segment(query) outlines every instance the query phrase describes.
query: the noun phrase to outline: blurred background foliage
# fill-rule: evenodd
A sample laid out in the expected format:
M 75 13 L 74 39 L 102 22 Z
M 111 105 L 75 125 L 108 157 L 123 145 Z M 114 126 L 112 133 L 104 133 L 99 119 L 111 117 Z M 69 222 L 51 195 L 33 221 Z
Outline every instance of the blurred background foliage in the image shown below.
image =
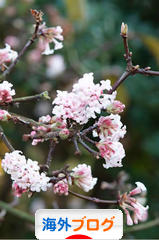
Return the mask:
M 45 14 L 44 18 L 48 26 L 62 25 L 64 32 L 64 48 L 58 51 L 52 56 L 39 56 L 36 51 L 37 44 L 33 45 L 7 79 L 13 83 L 16 90 L 16 96 L 31 95 L 45 90 L 49 91 L 50 95 L 54 98 L 57 90 L 69 90 L 78 77 L 87 72 L 94 72 L 96 82 L 102 79 L 111 79 L 112 83 L 121 75 L 125 68 L 125 62 L 123 58 L 123 45 L 120 36 L 120 27 L 122 20 L 129 25 L 129 39 L 130 49 L 133 53 L 134 64 L 138 64 L 142 67 L 151 66 L 153 70 L 159 70 L 159 17 L 158 13 L 159 1 L 155 0 L 129 1 L 119 0 L 8 0 L 0 0 L 0 48 L 4 48 L 4 43 L 8 41 L 18 52 L 30 36 L 33 29 L 33 21 L 29 12 L 30 8 L 41 9 Z M 129 78 L 119 89 L 118 98 L 126 104 L 126 109 L 122 116 L 123 121 L 127 126 L 128 133 L 123 142 L 126 152 L 126 157 L 123 161 L 124 169 L 130 176 L 129 182 L 141 181 L 148 187 L 148 203 L 150 207 L 149 219 L 153 219 L 159 215 L 159 119 L 159 77 L 149 77 L 137 75 Z M 99 183 L 90 195 L 105 198 L 113 198 L 110 191 L 100 189 L 100 181 L 112 182 L 122 169 L 103 169 L 101 159 L 101 165 L 83 150 L 83 154 L 79 159 L 72 154 L 74 150 L 71 143 L 63 142 L 56 149 L 52 169 L 58 169 L 68 162 L 72 168 L 79 163 L 89 163 L 93 169 L 93 175 L 99 178 Z M 18 208 L 33 215 L 37 208 L 88 208 L 105 207 L 82 201 L 71 196 L 67 197 L 57 197 L 51 192 L 36 194 L 29 200 L 25 195 L 19 201 Z M 21 140 L 23 134 L 30 131 L 22 125 L 7 123 L 2 125 L 7 135 L 15 148 L 23 150 L 26 156 L 43 163 L 46 157 L 48 149 L 48 143 L 40 144 L 36 147 L 32 146 L 30 142 L 25 143 Z M 0 221 L 0 238 L 34 238 L 34 228 L 30 223 L 21 221 L 9 213 Z M 40 102 L 23 103 L 17 108 L 10 108 L 11 111 L 19 113 L 37 120 L 39 116 L 51 113 L 51 104 L 47 102 Z M 7 202 L 12 202 L 11 185 L 9 179 L 0 168 L 0 199 Z M 154 228 L 133 233 L 127 234 L 125 238 L 159 238 L 159 227 Z M 8 150 L 0 141 L 0 158 Z

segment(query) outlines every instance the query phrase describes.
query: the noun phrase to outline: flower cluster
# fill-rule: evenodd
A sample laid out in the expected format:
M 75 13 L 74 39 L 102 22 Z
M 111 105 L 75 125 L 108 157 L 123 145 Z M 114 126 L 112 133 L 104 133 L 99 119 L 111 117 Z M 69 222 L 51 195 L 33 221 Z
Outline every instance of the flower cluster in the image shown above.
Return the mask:
M 100 81 L 100 84 L 96 84 L 92 81 L 94 80 L 93 73 L 88 73 L 90 74 L 84 74 L 83 78 L 79 79 L 78 83 L 74 84 L 73 87 L 72 92 L 62 91 L 57 91 L 57 97 L 54 99 L 53 104 L 54 105 L 53 110 L 53 114 L 60 118 L 65 119 L 71 119 L 75 121 L 80 124 L 84 124 L 87 123 L 90 118 L 97 118 L 96 114 L 100 114 L 102 109 L 107 109 L 107 108 L 114 100 L 116 96 L 116 93 L 110 94 L 104 92 L 104 91 L 108 91 L 111 89 L 110 80 L 103 81 L 105 80 Z
M 40 25 L 39 30 L 39 37 L 40 35 L 39 43 L 39 47 L 42 51 L 42 54 L 47 55 L 53 54 L 55 49 L 56 50 L 61 49 L 63 46 L 62 42 L 59 41 L 63 41 L 62 31 L 63 33 L 63 31 L 61 27 L 60 26 L 47 28 L 45 24 L 46 23 L 44 23 Z M 54 49 L 50 49 L 50 43 L 54 43 Z
M 40 168 L 37 161 L 33 161 L 30 159 L 27 160 L 23 154 L 19 151 L 16 150 L 11 153 L 6 153 L 3 160 L 2 161 L 2 166 L 5 172 L 6 172 L 11 175 L 11 179 L 13 180 L 13 189 L 15 194 L 19 197 L 24 192 L 29 192 L 27 191 L 35 192 L 46 191 L 51 185 L 51 183 L 49 183 L 50 179 L 51 178 L 47 177 L 45 173 L 40 173 Z
M 121 207 L 124 211 L 126 215 L 127 219 L 127 224 L 129 225 L 138 224 L 139 220 L 140 221 L 142 222 L 147 220 L 148 214 L 148 206 L 145 207 L 134 197 L 135 195 L 145 193 L 147 190 L 145 186 L 140 182 L 136 182 L 137 187 L 131 191 L 127 194 L 128 193 L 125 193 L 122 195 L 120 197 L 119 203 Z M 131 216 L 129 211 L 133 212 Z
M 15 90 L 13 89 L 11 89 L 13 85 L 7 81 L 2 81 L 4 82 L 0 83 L 0 104 L 3 103 L 1 104 L 6 103 L 8 103 L 12 101 L 12 96 L 16 95 L 15 94 Z
M 93 178 L 92 175 L 91 168 L 89 165 L 83 164 L 79 164 L 77 167 L 73 168 L 70 174 L 66 179 L 63 174 L 59 174 L 58 177 L 62 177 L 63 179 L 59 181 L 53 186 L 53 190 L 55 194 L 64 195 L 68 195 L 68 193 L 69 185 L 70 185 L 74 184 L 80 188 L 84 191 L 87 192 L 93 189 L 95 184 L 97 183 L 97 178 Z
M 10 45 L 6 44 L 5 43 L 6 47 L 2 49 L 0 49 L 0 65 L 2 65 L 6 63 L 8 63 L 14 61 L 17 57 L 18 55 L 16 51 L 11 50 L 11 49 Z
M 0 109 L 0 121 L 8 121 L 9 120 L 11 116 L 8 112 L 9 111 L 7 111 Z
M 74 171 L 71 174 L 73 182 L 73 183 L 82 189 L 86 192 L 87 192 L 93 189 L 95 184 L 97 183 L 97 178 L 93 178 L 92 176 L 91 167 L 86 165 L 87 164 L 79 164 L 78 166 L 71 170 Z
M 117 114 L 111 114 L 111 115 L 104 117 L 100 117 L 97 124 L 98 126 L 97 130 L 93 132 L 95 136 L 99 136 L 100 140 L 96 145 L 100 152 L 101 157 L 105 159 L 106 163 L 107 164 L 103 164 L 104 168 L 117 167 L 121 167 L 122 165 L 121 161 L 125 156 L 125 152 L 122 144 L 119 142 L 120 138 L 123 138 L 126 132 L 126 128 L 122 123 L 120 120 L 120 116 Z

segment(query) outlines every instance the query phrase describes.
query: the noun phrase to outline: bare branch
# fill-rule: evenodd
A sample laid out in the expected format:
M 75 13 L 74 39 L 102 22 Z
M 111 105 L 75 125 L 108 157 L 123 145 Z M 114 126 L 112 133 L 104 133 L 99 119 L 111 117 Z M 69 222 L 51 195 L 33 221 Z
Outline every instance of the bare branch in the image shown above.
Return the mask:
M 0 125 L 0 137 L 4 142 L 8 148 L 10 152 L 13 152 L 15 150 L 7 138 L 3 131 L 2 127 Z
M 72 192 L 74 191 L 69 190 L 69 193 L 72 194 L 72 195 L 82 199 L 90 201 L 95 203 L 110 204 L 118 204 L 118 200 L 104 200 L 93 197 L 89 197 L 78 193 Z

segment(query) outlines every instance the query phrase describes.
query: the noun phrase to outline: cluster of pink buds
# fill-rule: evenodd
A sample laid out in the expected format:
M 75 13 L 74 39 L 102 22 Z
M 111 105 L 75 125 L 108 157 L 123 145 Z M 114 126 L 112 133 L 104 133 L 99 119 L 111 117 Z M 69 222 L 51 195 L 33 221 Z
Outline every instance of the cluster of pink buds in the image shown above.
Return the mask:
M 12 96 L 16 95 L 15 94 L 15 90 L 13 89 L 11 89 L 13 85 L 7 81 L 2 81 L 4 82 L 0 83 L 0 104 L 3 104 L 12 102 Z
M 11 117 L 12 116 L 8 113 L 9 112 L 1 109 L 0 109 L 0 121 L 8 121 Z
M 123 112 L 125 108 L 125 105 L 119 101 L 117 100 L 113 101 L 107 108 L 107 112 L 110 113 L 114 114 L 118 114 Z
M 37 126 L 33 126 L 30 134 L 25 134 L 24 136 L 24 140 L 28 140 L 29 138 L 33 139 L 32 144 L 32 145 L 36 145 L 41 142 L 43 142 L 46 140 L 47 140 L 46 134 L 51 132 L 52 131 L 57 131 L 57 136 L 58 136 L 62 139 L 66 139 L 69 137 L 70 133 L 66 126 L 66 121 L 64 121 L 61 119 L 54 116 L 54 117 L 49 116 L 51 115 L 47 115 L 39 118 L 39 123 L 41 123 L 41 126 L 35 127 Z
M 124 194 L 120 196 L 120 200 L 119 201 L 120 206 L 124 211 L 126 215 L 127 219 L 127 224 L 129 225 L 138 224 L 139 220 L 140 221 L 142 222 L 147 220 L 148 215 L 148 211 L 149 207 L 148 206 L 144 207 L 138 200 L 138 199 L 134 197 L 135 195 L 143 193 L 147 191 L 145 185 L 140 182 L 136 182 L 137 187 L 128 193 L 124 193 Z M 131 216 L 130 213 L 130 212 L 132 212 Z
M 54 193 L 59 195 L 63 195 L 67 196 L 68 194 L 69 187 L 68 182 L 66 178 L 63 179 L 59 181 L 55 184 L 54 183 L 53 189 Z M 64 175 L 60 174 L 59 173 L 58 177 L 62 177 Z

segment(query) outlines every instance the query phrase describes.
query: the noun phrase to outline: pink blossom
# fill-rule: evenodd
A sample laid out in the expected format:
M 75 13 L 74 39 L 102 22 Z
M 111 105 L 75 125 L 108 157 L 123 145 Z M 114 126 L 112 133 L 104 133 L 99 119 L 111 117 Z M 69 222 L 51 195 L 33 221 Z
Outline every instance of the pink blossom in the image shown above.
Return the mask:
M 75 121 L 80 124 L 84 124 L 87 123 L 90 118 L 97 118 L 96 114 L 100 114 L 102 109 L 106 109 L 107 107 L 115 97 L 116 93 L 111 94 L 107 94 L 103 92 L 111 89 L 110 81 L 108 80 L 104 81 L 104 80 L 100 81 L 100 84 L 94 84 L 93 79 L 93 73 L 88 73 L 90 74 L 84 74 L 83 78 L 79 79 L 79 80 L 73 87 L 72 92 L 68 93 L 67 91 L 57 91 L 57 96 L 53 102 L 54 106 L 53 110 L 53 114 L 57 117 L 61 118 L 65 120 L 67 119 L 71 119 Z
M 7 111 L 0 109 L 0 121 L 8 121 L 9 120 L 11 116 Z
M 28 189 L 23 189 L 19 187 L 15 182 L 12 186 L 13 192 L 13 194 L 17 197 L 21 197 L 22 194 L 28 191 L 26 190 Z
M 120 116 L 116 114 L 116 115 L 111 114 L 110 116 L 102 117 L 100 117 L 98 121 L 98 125 L 99 135 L 100 139 L 104 140 L 109 137 L 109 139 L 114 140 L 112 141 L 117 141 L 121 138 L 123 138 L 126 132 L 126 128 L 122 123 L 120 120 Z
M 122 167 L 122 163 L 121 162 L 122 160 L 125 156 L 125 152 L 123 146 L 120 142 L 108 140 L 102 141 L 101 139 L 101 141 L 96 144 L 96 145 L 100 152 L 101 157 L 105 159 L 106 163 L 102 165 L 104 166 L 102 167 L 109 169 L 107 168 L 114 167 Z
M 92 176 L 91 167 L 85 164 L 79 164 L 78 166 L 71 170 L 74 171 L 71 174 L 71 175 L 73 179 L 73 181 L 75 184 L 86 192 L 87 192 L 92 189 L 93 189 L 94 186 L 97 182 L 97 178 L 93 178 Z
M 136 188 L 128 193 L 125 193 L 122 195 L 120 197 L 119 203 L 121 207 L 124 211 L 126 215 L 127 219 L 127 224 L 129 225 L 138 224 L 139 220 L 140 221 L 142 222 L 147 220 L 148 215 L 148 211 L 149 207 L 147 206 L 145 207 L 133 196 L 139 194 L 143 192 L 146 192 L 146 188 L 143 183 L 137 182 L 137 188 Z M 133 214 L 130 214 L 131 213 Z
M 13 86 L 13 85 L 7 81 L 2 81 L 4 82 L 0 83 L 0 103 L 8 103 L 12 101 L 12 96 L 16 95 L 15 94 L 15 90 L 10 88 Z
M 40 40 L 40 45 L 43 52 L 42 53 L 42 54 L 49 55 L 54 53 L 54 50 L 62 49 L 63 45 L 60 41 L 63 41 L 62 31 L 63 33 L 63 31 L 61 27 L 60 26 L 48 28 L 44 25 L 46 24 L 44 23 L 40 26 L 39 30 Z M 50 49 L 50 43 L 54 43 L 54 49 Z
M 11 49 L 10 45 L 6 44 L 6 47 L 2 49 L 0 49 L 0 65 L 5 64 L 3 63 L 7 63 L 13 61 L 17 58 L 18 55 L 16 51 L 11 50 Z
M 68 183 L 66 179 L 65 179 L 58 181 L 55 185 L 54 183 L 53 190 L 55 194 L 63 195 L 67 196 L 68 195 L 68 191 L 69 187 L 68 189 Z
M 110 113 L 117 114 L 122 113 L 125 107 L 126 106 L 119 101 L 116 100 L 112 102 L 107 108 L 107 112 Z
M 140 182 L 136 182 L 137 187 L 130 192 L 129 195 L 131 196 L 139 194 L 142 192 L 146 192 L 147 190 L 144 184 Z

